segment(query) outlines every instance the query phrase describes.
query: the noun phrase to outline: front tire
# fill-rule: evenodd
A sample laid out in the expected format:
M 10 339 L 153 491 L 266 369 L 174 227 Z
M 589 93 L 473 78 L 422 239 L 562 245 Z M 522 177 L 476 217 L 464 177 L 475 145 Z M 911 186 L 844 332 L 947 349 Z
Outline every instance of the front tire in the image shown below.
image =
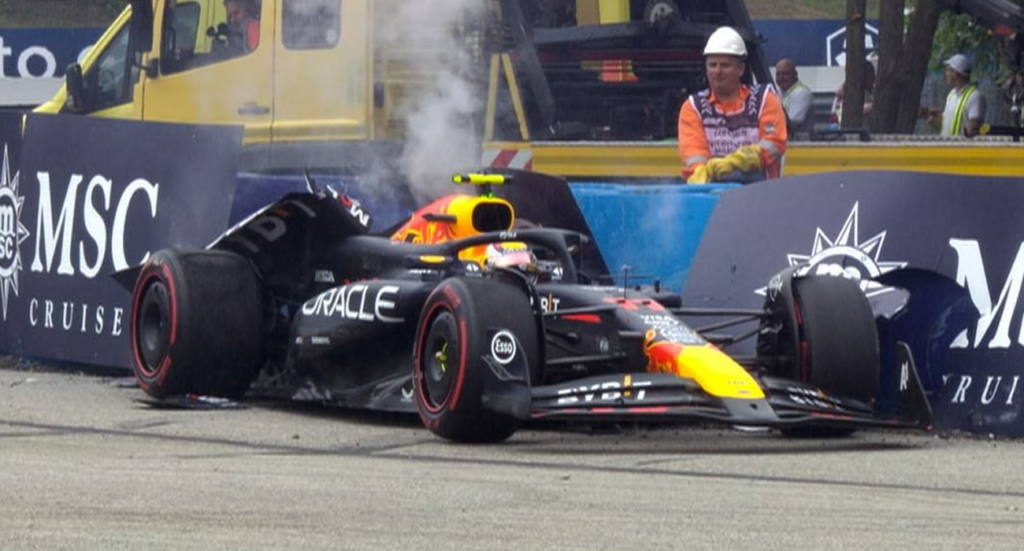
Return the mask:
M 415 397 L 421 421 L 436 435 L 453 441 L 471 443 L 500 442 L 510 437 L 521 426 L 518 419 L 489 410 L 483 405 L 485 370 L 484 356 L 490 354 L 494 339 L 488 339 L 489 334 L 499 329 L 513 334 L 520 349 L 516 353 L 524 354 L 531 372 L 538 373 L 540 358 L 539 330 L 528 297 L 520 287 L 494 278 L 466 279 L 454 278 L 444 281 L 428 298 L 421 313 L 417 334 L 414 364 Z
M 868 300 L 857 283 L 841 277 L 823 276 L 811 276 L 793 279 L 793 311 L 796 321 L 796 349 L 790 353 L 791 360 L 779 375 L 804 382 L 834 394 L 855 399 L 869 405 L 875 401 L 879 392 L 880 353 L 876 325 Z M 782 434 L 792 437 L 841 437 L 851 435 L 856 429 L 808 426 L 783 429 Z
M 867 299 L 857 283 L 841 277 L 806 277 L 794 281 L 794 289 L 802 323 L 797 323 L 800 343 L 808 350 L 800 365 L 803 380 L 826 391 L 853 398 L 869 404 L 876 399 L 879 391 L 879 344 L 874 317 Z
M 141 388 L 149 395 L 158 398 L 182 394 L 195 394 L 234 397 L 243 396 L 265 361 L 263 345 L 263 299 L 257 277 L 249 263 L 238 255 L 221 251 L 193 251 L 162 250 L 154 254 L 142 268 L 134 287 L 131 320 L 132 368 Z

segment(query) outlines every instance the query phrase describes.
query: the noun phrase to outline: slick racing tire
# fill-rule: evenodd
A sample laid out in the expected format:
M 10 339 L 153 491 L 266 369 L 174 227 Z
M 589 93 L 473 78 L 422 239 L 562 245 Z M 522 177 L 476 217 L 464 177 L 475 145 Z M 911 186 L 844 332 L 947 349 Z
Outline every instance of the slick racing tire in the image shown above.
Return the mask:
M 871 404 L 877 397 L 879 390 L 879 344 L 874 317 L 867 299 L 857 283 L 841 277 L 813 276 L 793 280 L 799 345 L 802 351 L 787 377 L 798 379 L 829 392 Z M 845 428 L 815 427 L 801 427 L 782 431 L 789 436 L 835 437 L 851 434 L 854 430 Z
M 131 343 L 133 372 L 141 388 L 154 398 L 185 394 L 209 395 L 234 398 L 244 395 L 265 360 L 263 345 L 263 297 L 258 279 L 249 263 L 238 255 L 220 251 L 193 251 L 162 250 L 153 255 L 142 268 L 134 287 L 131 316 Z
M 414 383 L 417 408 L 421 419 L 431 432 L 443 438 L 459 442 L 474 443 L 500 442 L 510 437 L 520 425 L 520 421 L 510 416 L 494 412 L 484 407 L 483 398 L 486 365 L 483 358 L 491 353 L 492 341 L 488 332 L 500 328 L 514 334 L 532 372 L 536 372 L 540 361 L 540 335 L 528 297 L 521 287 L 495 278 L 464 279 L 452 278 L 441 283 L 426 300 L 418 324 L 414 363 Z

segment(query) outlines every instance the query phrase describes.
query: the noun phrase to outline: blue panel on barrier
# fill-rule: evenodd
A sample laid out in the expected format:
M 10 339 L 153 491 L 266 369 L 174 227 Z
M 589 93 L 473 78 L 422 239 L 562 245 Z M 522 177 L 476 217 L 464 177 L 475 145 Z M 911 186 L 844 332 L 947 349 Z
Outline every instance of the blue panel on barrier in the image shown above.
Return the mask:
M 621 268 L 629 265 L 631 277 L 640 276 L 656 277 L 666 286 L 675 290 L 681 289 L 689 273 L 690 264 L 695 254 L 706 224 L 722 192 L 739 186 L 735 184 L 719 184 L 696 186 L 673 184 L 648 184 L 571 183 L 570 188 L 617 283 L 621 284 Z

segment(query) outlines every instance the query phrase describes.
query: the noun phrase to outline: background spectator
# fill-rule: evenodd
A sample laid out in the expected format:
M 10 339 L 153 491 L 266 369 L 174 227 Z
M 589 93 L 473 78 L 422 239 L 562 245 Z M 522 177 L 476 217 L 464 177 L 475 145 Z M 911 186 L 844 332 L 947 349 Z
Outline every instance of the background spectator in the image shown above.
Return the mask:
M 799 134 L 801 138 L 807 138 L 813 129 L 813 94 L 809 87 L 799 81 L 798 73 L 794 64 L 789 58 L 783 58 L 776 64 L 775 79 L 781 93 L 781 99 L 786 115 L 789 135 Z

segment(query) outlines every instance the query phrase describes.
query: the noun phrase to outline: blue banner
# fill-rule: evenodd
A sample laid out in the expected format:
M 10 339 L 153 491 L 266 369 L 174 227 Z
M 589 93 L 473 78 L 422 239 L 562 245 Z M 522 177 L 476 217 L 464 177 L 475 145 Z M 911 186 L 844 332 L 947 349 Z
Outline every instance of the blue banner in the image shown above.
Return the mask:
M 789 58 L 798 66 L 845 66 L 846 41 L 845 37 L 846 21 L 841 19 L 831 20 L 757 20 L 753 21 L 755 30 L 766 39 L 763 49 L 767 63 L 773 66 L 782 58 Z M 878 49 L 878 21 L 867 21 L 865 36 L 865 55 L 869 55 Z
M 0 29 L 0 78 L 40 78 L 63 77 L 66 68 L 69 64 L 79 61 L 104 32 L 104 28 L 35 28 L 31 29 Z

